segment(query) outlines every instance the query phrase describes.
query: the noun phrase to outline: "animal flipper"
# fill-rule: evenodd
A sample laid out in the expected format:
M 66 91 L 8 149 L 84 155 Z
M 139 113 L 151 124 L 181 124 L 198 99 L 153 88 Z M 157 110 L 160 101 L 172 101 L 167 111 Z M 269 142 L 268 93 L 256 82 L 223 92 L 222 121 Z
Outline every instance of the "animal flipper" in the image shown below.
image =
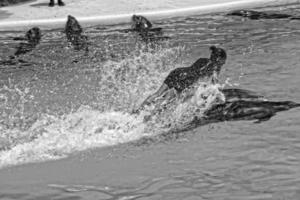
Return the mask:
M 270 120 L 275 114 L 271 114 L 273 115 L 266 116 L 262 118 L 258 119 L 252 123 L 256 123 L 256 124 Z

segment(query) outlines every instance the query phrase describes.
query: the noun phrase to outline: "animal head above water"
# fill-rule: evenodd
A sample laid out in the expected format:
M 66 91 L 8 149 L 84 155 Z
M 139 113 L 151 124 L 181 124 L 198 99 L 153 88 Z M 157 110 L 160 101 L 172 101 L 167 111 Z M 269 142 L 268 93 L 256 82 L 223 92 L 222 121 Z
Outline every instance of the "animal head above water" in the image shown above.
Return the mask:
M 140 15 L 133 15 L 132 18 L 132 28 L 134 29 L 141 30 L 148 29 L 152 27 L 152 25 L 150 21 L 144 17 Z
M 34 43 L 39 43 L 39 42 L 41 38 L 41 31 L 39 27 L 34 27 L 32 28 L 26 32 L 25 38 L 29 41 L 27 42 Z
M 212 62 L 218 64 L 216 65 L 221 65 L 225 64 L 225 63 L 227 56 L 226 51 L 224 49 L 215 47 L 216 46 L 211 46 L 210 48 L 211 54 L 210 59 Z
M 70 15 L 68 15 L 68 18 L 65 28 L 66 33 L 78 33 L 76 34 L 82 33 L 83 30 L 82 29 L 79 23 L 76 18 Z

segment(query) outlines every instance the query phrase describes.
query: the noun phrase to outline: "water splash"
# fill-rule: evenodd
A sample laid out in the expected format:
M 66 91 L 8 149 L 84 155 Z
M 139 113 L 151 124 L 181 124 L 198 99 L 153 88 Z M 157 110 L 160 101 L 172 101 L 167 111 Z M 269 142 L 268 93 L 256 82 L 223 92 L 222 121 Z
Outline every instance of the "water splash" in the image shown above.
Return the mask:
M 187 48 L 183 46 L 173 46 L 169 44 L 146 45 L 137 41 L 132 45 L 132 40 L 137 38 L 131 38 L 127 35 L 117 33 L 109 34 L 103 33 L 103 35 L 90 39 L 97 45 L 93 45 L 89 56 L 78 57 L 79 53 L 66 48 L 61 48 L 62 44 L 58 44 L 61 39 L 61 33 L 54 37 L 56 44 L 50 46 L 50 42 L 43 44 L 36 50 L 39 55 L 46 55 L 38 58 L 28 55 L 31 59 L 42 63 L 34 65 L 35 71 L 7 74 L 12 77 L 12 81 L 4 76 L 0 83 L 0 168 L 6 166 L 32 162 L 39 162 L 67 157 L 71 154 L 89 149 L 126 143 L 146 137 L 153 137 L 162 133 L 166 133 L 171 129 L 184 123 L 188 123 L 195 115 L 199 115 L 219 98 L 217 92 L 219 86 L 200 83 L 186 93 L 170 102 L 158 102 L 157 106 L 139 115 L 129 115 L 130 111 L 158 88 L 169 71 L 177 67 L 185 66 Z M 121 39 L 125 43 L 118 43 Z M 74 59 L 79 61 L 74 63 Z
M 132 116 L 128 114 L 119 112 L 109 112 L 103 113 L 89 108 L 83 107 L 76 112 L 65 116 L 59 119 L 52 116 L 46 116 L 42 119 L 38 120 L 29 130 L 22 133 L 27 136 L 31 136 L 31 140 L 22 142 L 18 141 L 16 145 L 7 150 L 0 153 L 0 166 L 11 165 L 22 163 L 42 161 L 63 158 L 72 153 L 92 148 L 118 144 L 134 140 L 144 135 L 148 135 L 143 131 L 144 125 L 141 119 L 136 116 Z M 15 134 L 12 130 L 9 134 Z
M 1 136 L 15 136 L 12 141 L 10 137 L 6 137 L 7 140 L 6 145 L 0 153 L 0 167 L 31 162 L 39 162 L 43 161 L 63 158 L 73 153 L 98 147 L 110 146 L 133 141 L 146 137 L 153 137 L 169 130 L 175 126 L 180 126 L 180 124 L 187 123 L 196 115 L 200 115 L 213 104 L 217 102 L 221 101 L 225 98 L 218 89 L 220 85 L 212 85 L 204 83 L 200 83 L 189 92 L 193 93 L 189 99 L 186 99 L 187 96 L 179 98 L 169 104 L 166 109 L 160 112 L 156 112 L 158 107 L 151 111 L 148 110 L 152 115 L 150 120 L 145 120 L 146 111 L 139 115 L 132 115 L 126 112 L 114 111 L 110 111 L 102 112 L 86 106 L 82 106 L 75 112 L 59 117 L 48 115 L 44 115 L 33 124 L 28 130 L 24 131 L 16 129 L 9 129 Z

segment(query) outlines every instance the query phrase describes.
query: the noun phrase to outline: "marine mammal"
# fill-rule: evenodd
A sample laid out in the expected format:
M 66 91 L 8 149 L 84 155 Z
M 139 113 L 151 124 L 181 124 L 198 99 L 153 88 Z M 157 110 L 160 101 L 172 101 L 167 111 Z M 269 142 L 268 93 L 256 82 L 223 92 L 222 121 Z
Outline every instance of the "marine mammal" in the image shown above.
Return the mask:
M 131 19 L 131 30 L 128 31 L 131 31 L 138 32 L 139 36 L 141 37 L 143 41 L 148 42 L 155 42 L 161 40 L 169 39 L 169 37 L 163 36 L 162 28 L 158 27 L 154 28 L 153 27 L 152 23 L 145 17 L 140 15 L 133 15 Z
M 83 35 L 83 30 L 81 26 L 77 20 L 76 19 L 76 18 L 70 15 L 68 15 L 68 18 L 65 27 L 65 32 L 68 42 L 70 42 L 76 51 L 77 50 L 85 50 L 87 53 L 88 51 L 88 37 L 85 35 Z
M 300 107 L 300 103 L 298 103 L 291 101 L 262 101 L 240 100 L 234 101 L 227 101 L 221 104 L 217 104 L 213 106 L 205 112 L 203 117 L 196 117 L 191 121 L 185 124 L 170 131 L 172 133 L 176 133 L 193 129 L 199 126 L 207 125 L 208 124 L 229 121 L 251 120 L 255 120 L 254 123 L 258 123 L 269 120 L 272 117 L 278 112 L 282 111 L 286 111 L 293 108 Z
M 18 63 L 28 64 L 28 62 L 21 59 L 16 59 L 16 58 L 29 52 L 33 50 L 40 42 L 42 36 L 41 31 L 39 27 L 33 27 L 27 31 L 24 37 L 15 37 L 11 39 L 16 40 L 20 40 L 25 42 L 20 42 L 16 48 L 14 54 L 9 56 L 9 59 L 5 60 L 0 60 L 0 65 L 15 65 Z
M 225 64 L 227 56 L 226 51 L 220 47 L 210 46 L 209 49 L 211 53 L 210 58 L 200 58 L 189 67 L 183 67 L 177 68 L 171 71 L 165 79 L 159 89 L 154 93 L 146 98 L 143 102 L 138 108 L 133 111 L 133 113 L 139 112 L 139 110 L 143 109 L 145 105 L 153 104 L 157 98 L 162 96 L 166 93 L 172 91 L 173 95 L 169 96 L 170 99 L 177 95 L 179 95 L 185 90 L 186 90 L 199 81 L 199 79 L 203 79 L 211 77 L 216 76 L 220 73 L 221 67 Z M 187 99 L 191 96 L 189 96 L 185 99 Z
M 272 13 L 262 12 L 251 10 L 236 10 L 227 14 L 227 15 L 238 16 L 246 17 L 250 19 L 256 20 L 261 19 L 281 19 L 288 18 L 292 20 L 296 19 L 300 19 L 299 17 L 295 17 L 295 16 L 289 14 L 279 13 Z
M 254 101 L 239 100 L 231 102 L 226 101 L 225 103 L 221 104 L 215 105 L 210 109 L 204 113 L 205 115 L 204 120 L 223 121 L 248 120 L 257 120 L 256 122 L 264 121 L 269 119 L 277 113 L 277 112 L 292 109 L 290 108 L 300 107 L 300 104 L 290 101 Z
M 152 24 L 146 17 L 139 15 L 133 15 L 131 21 L 132 30 L 138 31 L 142 31 L 149 30 L 152 28 Z
M 25 42 L 20 42 L 15 53 L 14 52 L 14 56 L 11 56 L 11 58 L 15 58 L 17 56 L 21 56 L 19 55 L 25 54 L 33 50 L 39 43 L 41 39 L 42 35 L 41 36 L 41 31 L 39 27 L 34 27 L 32 28 L 26 32 L 25 37 L 22 39 L 27 41 Z
M 252 91 L 243 89 L 235 88 L 226 88 L 224 89 L 219 89 L 224 95 L 227 102 L 230 102 L 240 100 L 261 101 L 265 101 L 267 100 L 264 96 Z

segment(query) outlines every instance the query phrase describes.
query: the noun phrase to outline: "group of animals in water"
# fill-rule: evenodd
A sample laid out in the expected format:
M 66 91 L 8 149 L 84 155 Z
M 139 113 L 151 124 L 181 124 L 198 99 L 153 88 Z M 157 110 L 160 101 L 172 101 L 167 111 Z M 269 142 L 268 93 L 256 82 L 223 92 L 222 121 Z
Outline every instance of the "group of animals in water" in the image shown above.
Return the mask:
M 221 89 L 225 97 L 225 102 L 214 105 L 204 113 L 204 117 L 199 118 L 195 117 L 193 121 L 186 126 L 189 128 L 210 123 L 225 121 L 240 120 L 256 120 L 256 122 L 261 122 L 269 119 L 279 111 L 289 110 L 290 108 L 300 107 L 300 104 L 290 101 L 269 101 L 254 92 L 248 90 L 233 88 Z M 170 72 L 162 86 L 155 94 L 145 100 L 148 105 L 147 100 L 157 97 L 170 88 L 170 84 L 173 84 L 176 91 L 176 85 L 185 82 L 191 85 L 187 79 L 191 79 L 191 77 L 196 80 L 206 76 L 215 77 L 214 71 L 220 72 L 221 66 L 225 63 L 226 57 L 225 50 L 211 46 L 211 58 L 201 58 L 194 63 L 191 67 L 182 68 L 178 68 Z M 162 37 L 162 28 L 154 28 L 151 22 L 143 16 L 133 15 L 132 18 L 132 25 L 131 29 L 124 30 L 127 32 L 133 31 L 138 33 L 144 42 L 152 42 L 157 39 L 166 39 L 169 37 Z M 83 30 L 79 23 L 74 17 L 69 15 L 65 28 L 65 32 L 67 40 L 73 46 L 75 50 L 83 50 L 88 53 L 89 47 L 88 37 L 83 34 Z M 21 42 L 13 55 L 9 57 L 11 61 L 16 60 L 20 55 L 25 54 L 33 50 L 39 43 L 42 37 L 41 31 L 37 26 L 28 31 L 24 37 L 13 38 L 16 40 L 23 40 L 26 42 Z M 228 13 L 228 15 L 235 15 L 257 20 L 258 19 L 278 19 L 287 18 L 293 20 L 300 19 L 300 17 L 294 16 L 287 14 L 268 13 L 249 10 L 239 10 Z M 220 60 L 214 58 L 214 50 L 222 50 L 225 54 L 225 60 L 220 64 Z M 195 66 L 199 77 L 195 78 Z M 143 106 L 136 110 L 137 113 Z M 177 90 L 177 94 L 182 91 Z M 215 67 L 219 67 L 218 71 Z

